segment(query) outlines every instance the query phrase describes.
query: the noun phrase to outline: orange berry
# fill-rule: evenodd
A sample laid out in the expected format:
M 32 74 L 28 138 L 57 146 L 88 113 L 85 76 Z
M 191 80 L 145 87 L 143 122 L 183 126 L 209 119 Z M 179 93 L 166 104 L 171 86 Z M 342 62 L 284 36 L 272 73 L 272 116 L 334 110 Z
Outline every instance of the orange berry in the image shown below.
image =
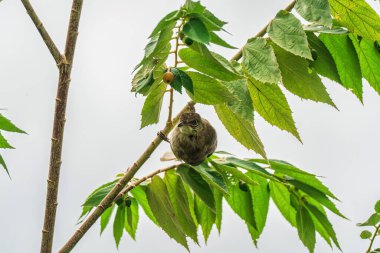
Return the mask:
M 165 83 L 170 84 L 173 82 L 174 78 L 174 74 L 172 72 L 168 71 L 163 75 L 163 77 L 162 78 Z

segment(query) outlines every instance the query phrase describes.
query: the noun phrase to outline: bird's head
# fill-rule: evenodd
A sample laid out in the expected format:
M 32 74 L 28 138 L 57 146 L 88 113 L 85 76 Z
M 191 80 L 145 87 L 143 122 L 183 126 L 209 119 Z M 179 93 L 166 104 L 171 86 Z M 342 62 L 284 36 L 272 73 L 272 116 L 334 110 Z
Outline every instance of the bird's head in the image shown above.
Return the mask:
M 190 135 L 196 135 L 198 130 L 202 127 L 202 123 L 201 118 L 199 114 L 194 112 L 191 112 L 187 113 L 183 113 L 180 118 L 180 123 L 179 121 L 178 127 L 181 132 L 182 133 Z

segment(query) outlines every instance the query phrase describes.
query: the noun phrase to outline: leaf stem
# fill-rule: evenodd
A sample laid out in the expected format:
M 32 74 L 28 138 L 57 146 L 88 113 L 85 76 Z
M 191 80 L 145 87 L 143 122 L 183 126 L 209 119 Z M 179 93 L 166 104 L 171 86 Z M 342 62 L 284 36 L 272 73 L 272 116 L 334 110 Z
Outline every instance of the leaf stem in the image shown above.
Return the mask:
M 44 223 L 42 232 L 41 253 L 51 253 L 52 249 L 53 240 L 57 206 L 58 189 L 59 183 L 60 170 L 62 162 L 61 160 L 64 130 L 66 119 L 65 117 L 69 86 L 71 79 L 71 72 L 78 32 L 79 23 L 83 0 L 73 0 L 67 36 L 63 61 L 59 63 L 59 76 L 56 101 L 53 129 L 50 158 L 49 172 L 47 182 L 47 188 L 45 212 Z
M 31 4 L 29 0 L 21 0 L 21 1 L 25 8 L 28 14 L 29 15 L 40 34 L 43 40 L 48 48 L 56 63 L 58 65 L 62 62 L 63 58 L 63 57 L 54 42 L 45 28 L 43 24 L 37 15 Z
M 268 24 L 259 31 L 253 38 L 262 37 L 267 33 L 267 29 L 270 24 L 272 20 L 268 23 Z M 242 56 L 243 48 L 242 48 L 232 57 L 231 61 L 238 61 L 240 60 Z M 296 3 L 296 0 L 293 0 L 284 10 L 288 11 L 290 12 L 294 7 Z
M 370 243 L 369 247 L 366 252 L 366 253 L 370 253 L 372 249 L 373 244 L 377 235 L 379 230 L 380 230 L 380 223 L 379 225 L 374 228 L 376 228 L 374 233 L 370 241 Z

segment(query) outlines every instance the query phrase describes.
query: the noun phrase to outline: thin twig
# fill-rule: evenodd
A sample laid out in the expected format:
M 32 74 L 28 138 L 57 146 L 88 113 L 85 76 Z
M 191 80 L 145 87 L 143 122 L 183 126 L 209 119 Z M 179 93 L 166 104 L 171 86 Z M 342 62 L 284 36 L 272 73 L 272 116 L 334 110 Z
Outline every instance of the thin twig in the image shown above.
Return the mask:
M 270 25 L 271 21 L 269 23 L 254 36 L 254 38 L 261 37 L 262 37 L 266 34 L 268 26 Z M 243 48 L 242 48 L 232 57 L 231 61 L 239 61 L 242 56 L 243 50 Z M 294 0 L 283 10 L 285 10 L 290 12 L 294 7 L 296 3 L 296 0 Z
M 122 190 L 133 177 L 139 169 L 145 162 L 155 150 L 162 141 L 161 137 L 156 137 L 136 162 L 130 167 L 122 178 L 118 182 L 115 186 L 107 195 L 101 202 L 97 207 L 87 218 L 71 237 L 64 245 L 59 251 L 59 253 L 65 253 L 70 252 L 84 235 L 97 220 L 101 215 L 113 202 L 113 201 Z M 161 132 L 166 135 L 174 128 L 174 126 L 178 121 L 180 116 L 183 112 L 187 111 L 189 107 L 193 107 L 196 103 L 194 101 L 190 101 L 172 121 L 172 125 L 167 123 L 165 127 Z M 238 54 L 237 54 L 230 60 L 239 60 L 242 55 L 242 49 L 240 49 Z M 263 36 L 266 32 L 266 26 L 255 36 Z M 294 1 L 285 9 L 289 11 L 294 7 L 295 1 Z
M 169 170 L 175 169 L 175 168 L 179 167 L 182 163 L 181 164 L 177 164 L 173 165 L 154 171 L 138 180 L 131 183 L 126 187 L 115 197 L 114 202 L 115 202 L 120 198 L 123 196 L 124 196 L 130 191 L 142 183 L 160 173 L 165 172 Z
M 66 42 L 64 58 L 66 60 L 59 64 L 59 77 L 56 101 L 53 128 L 49 171 L 47 189 L 45 213 L 41 245 L 41 253 L 51 253 L 54 234 L 55 221 L 58 202 L 57 201 L 59 181 L 60 170 L 62 162 L 61 162 L 63 138 L 64 132 L 66 107 L 70 81 L 71 81 L 71 73 L 78 32 L 79 23 L 83 0 L 73 0 Z
M 370 244 L 368 250 L 367 249 L 366 253 L 370 253 L 372 249 L 373 244 L 377 235 L 378 235 L 378 231 L 380 230 L 380 225 L 378 225 L 378 227 L 377 225 L 374 233 L 370 241 Z
M 26 10 L 36 27 L 54 59 L 56 63 L 56 64 L 60 64 L 62 62 L 63 58 L 63 57 L 52 39 L 34 10 L 29 0 L 21 0 Z
M 157 147 L 163 140 L 158 136 L 157 136 L 132 166 L 128 168 L 128 169 L 122 178 L 117 182 L 115 186 L 88 217 L 66 243 L 59 251 L 59 253 L 63 253 L 70 252 L 78 242 L 83 236 L 97 220 L 101 215 L 113 202 L 115 198 L 123 189 L 126 185 L 133 177 L 143 164 L 146 162 Z M 173 125 L 177 123 L 181 114 L 188 110 L 189 106 L 191 108 L 195 103 L 191 101 L 182 110 L 173 120 L 173 124 L 166 124 L 165 128 L 161 132 L 166 135 L 173 129 Z

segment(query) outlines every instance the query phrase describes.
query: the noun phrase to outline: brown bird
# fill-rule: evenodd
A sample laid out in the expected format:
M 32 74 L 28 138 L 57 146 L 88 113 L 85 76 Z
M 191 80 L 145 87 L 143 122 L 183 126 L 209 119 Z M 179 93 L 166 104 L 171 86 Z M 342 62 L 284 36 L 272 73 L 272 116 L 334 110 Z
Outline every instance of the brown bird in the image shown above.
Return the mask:
M 200 164 L 217 149 L 217 135 L 215 130 L 207 120 L 202 118 L 198 113 L 192 112 L 188 112 L 181 115 L 179 124 L 174 128 L 170 141 L 165 135 L 160 132 L 159 135 L 171 144 L 171 148 L 175 156 L 179 159 L 191 165 L 195 166 Z

